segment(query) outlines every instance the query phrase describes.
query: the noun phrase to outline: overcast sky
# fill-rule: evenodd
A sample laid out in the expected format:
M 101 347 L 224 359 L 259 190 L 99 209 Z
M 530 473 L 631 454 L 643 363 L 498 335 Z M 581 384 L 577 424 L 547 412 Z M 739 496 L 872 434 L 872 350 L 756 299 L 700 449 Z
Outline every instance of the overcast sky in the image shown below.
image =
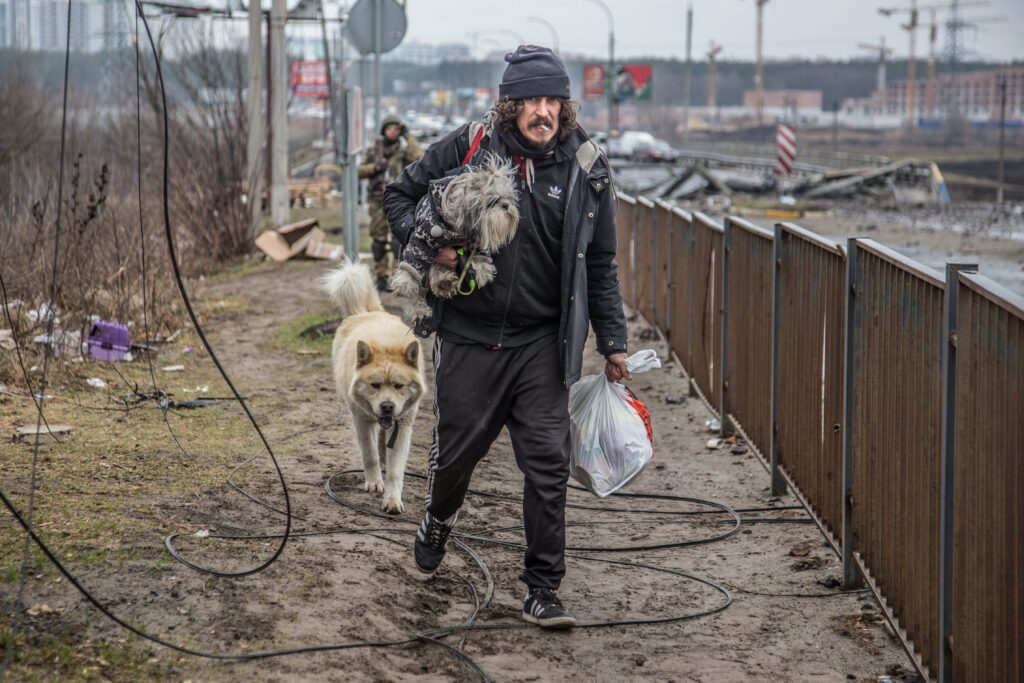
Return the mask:
M 512 47 L 515 38 L 500 29 L 515 31 L 529 42 L 551 45 L 551 31 L 541 23 L 527 20 L 532 15 L 554 24 L 562 51 L 607 58 L 608 22 L 602 9 L 591 0 L 407 0 L 409 26 L 405 41 L 434 42 L 472 42 L 467 33 L 479 31 L 478 49 L 482 51 Z M 857 47 L 859 42 L 876 43 L 884 36 L 886 45 L 894 47 L 896 59 L 908 55 L 908 33 L 898 27 L 908 19 L 907 13 L 886 18 L 877 12 L 877 7 L 909 7 L 910 0 L 770 0 L 764 8 L 764 53 L 767 59 L 828 57 L 834 59 L 871 55 Z M 605 0 L 615 20 L 616 59 L 649 56 L 685 58 L 686 0 Z M 719 59 L 753 60 L 755 48 L 755 0 L 694 0 L 693 59 L 702 59 L 712 40 L 724 46 Z M 985 6 L 961 6 L 962 18 L 994 18 L 964 32 L 966 47 L 982 58 L 997 60 L 1024 59 L 1024 0 L 992 0 Z M 918 30 L 916 53 L 921 59 L 928 54 L 928 29 Z M 941 51 L 947 35 L 943 23 L 950 13 L 940 10 L 938 46 Z M 918 6 L 950 4 L 950 0 L 919 0 Z M 929 24 L 931 13 L 921 10 L 919 22 Z

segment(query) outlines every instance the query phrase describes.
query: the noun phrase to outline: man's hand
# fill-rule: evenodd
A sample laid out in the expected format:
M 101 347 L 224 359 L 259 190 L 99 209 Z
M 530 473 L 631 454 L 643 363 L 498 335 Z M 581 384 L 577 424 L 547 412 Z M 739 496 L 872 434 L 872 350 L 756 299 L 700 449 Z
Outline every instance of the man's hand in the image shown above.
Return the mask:
M 627 353 L 615 353 L 606 356 L 606 360 L 605 373 L 608 380 L 613 382 L 621 379 L 632 380 L 632 376 L 627 367 L 626 363 Z
M 388 167 L 388 159 L 379 159 L 375 165 L 375 169 L 377 172 L 381 172 L 385 171 Z
M 455 268 L 458 263 L 458 255 L 455 247 L 447 246 L 449 247 L 441 247 L 437 255 L 434 259 L 434 262 L 447 267 Z

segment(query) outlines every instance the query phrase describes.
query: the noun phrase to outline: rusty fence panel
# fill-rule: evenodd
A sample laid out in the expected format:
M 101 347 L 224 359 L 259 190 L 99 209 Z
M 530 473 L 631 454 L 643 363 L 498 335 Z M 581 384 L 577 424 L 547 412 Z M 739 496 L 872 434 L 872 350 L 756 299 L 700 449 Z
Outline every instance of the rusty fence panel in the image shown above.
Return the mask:
M 904 648 L 922 670 L 935 672 L 938 661 L 938 618 L 940 518 L 940 465 L 942 394 L 942 332 L 945 282 L 939 274 L 871 240 L 849 240 L 849 319 L 846 420 L 848 428 L 846 456 L 850 478 L 844 485 L 850 493 L 849 522 L 852 538 L 852 557 L 891 618 L 899 621 Z
M 616 234 L 617 238 L 617 252 L 616 257 L 621 294 L 624 303 L 635 309 L 636 305 L 635 296 L 635 271 L 633 250 L 635 233 L 636 198 L 617 192 Z
M 671 233 L 670 281 L 671 301 L 669 340 L 670 348 L 683 368 L 688 377 L 692 377 L 691 336 L 691 317 L 690 308 L 691 302 L 692 246 L 693 236 L 691 215 L 679 208 L 672 208 L 669 217 L 669 226 Z
M 838 244 L 792 224 L 784 223 L 775 227 L 775 272 L 773 302 L 771 420 L 774 427 L 769 453 L 773 493 L 780 494 L 789 485 L 807 508 L 835 550 L 839 553 L 842 522 L 843 446 L 842 431 L 846 264 L 845 250 Z
M 655 230 L 656 207 L 648 198 L 638 197 L 636 207 L 634 253 L 636 293 L 636 310 L 648 321 L 653 322 L 653 310 L 655 295 L 653 290 L 654 268 L 654 254 L 653 249 Z
M 671 327 L 671 290 L 670 286 L 671 278 L 671 246 L 672 232 L 670 227 L 672 216 L 672 206 L 661 200 L 657 200 L 655 210 L 655 233 L 653 239 L 653 247 L 654 252 L 652 264 L 654 269 L 653 288 L 653 317 L 651 321 L 670 341 Z
M 691 357 L 692 371 L 690 375 L 696 390 L 716 415 L 720 406 L 722 335 L 721 329 L 723 228 L 701 213 L 694 213 L 692 221 L 693 233 L 690 290 Z
M 947 327 L 950 352 L 955 360 L 950 366 L 951 450 L 947 451 L 943 497 L 945 542 L 938 638 L 946 644 L 940 669 L 940 681 L 1024 681 L 1024 299 L 976 273 L 958 272 L 947 266 L 947 291 L 953 324 Z
M 738 218 L 728 217 L 724 222 L 723 248 L 722 380 L 720 392 L 723 434 L 737 429 L 767 469 L 771 430 L 771 355 L 774 258 L 774 233 Z

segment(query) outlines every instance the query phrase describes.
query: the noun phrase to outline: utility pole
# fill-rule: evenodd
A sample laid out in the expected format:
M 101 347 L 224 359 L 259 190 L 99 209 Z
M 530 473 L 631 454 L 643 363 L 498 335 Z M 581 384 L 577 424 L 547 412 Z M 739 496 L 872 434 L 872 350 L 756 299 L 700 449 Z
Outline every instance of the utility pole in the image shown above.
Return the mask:
M 1005 126 L 1007 95 L 1007 76 L 1002 74 L 999 81 L 1000 97 L 1000 122 L 998 176 L 997 204 L 1002 205 L 1004 201 L 1004 166 L 1005 144 Z
M 757 120 L 759 129 L 763 126 L 764 110 L 763 47 L 763 7 L 769 0 L 756 0 L 756 57 L 755 90 Z
M 710 110 L 716 108 L 716 90 L 717 62 L 716 57 L 723 49 L 721 45 L 715 45 L 714 41 L 711 41 L 709 50 L 706 54 L 708 61 L 708 90 L 707 105 Z
M 247 144 L 247 191 L 251 231 L 253 235 L 259 232 L 262 220 L 263 168 L 263 152 L 264 126 L 262 110 L 262 13 L 260 5 L 250 0 L 248 31 L 248 59 L 247 114 L 248 137 Z
M 688 138 L 689 128 L 691 87 L 692 73 L 692 61 L 691 57 L 693 16 L 692 2 L 688 4 L 687 12 L 686 35 L 686 64 L 684 90 L 684 120 L 683 124 L 684 132 L 684 138 Z
M 381 105 L 382 78 L 381 73 L 381 57 L 383 10 L 381 0 L 373 0 L 374 4 L 373 47 L 373 53 L 374 57 L 373 66 L 374 96 L 374 130 L 379 132 L 382 118 Z
M 288 153 L 287 105 L 289 90 L 287 47 L 285 36 L 285 27 L 287 11 L 286 0 L 273 0 L 271 13 L 272 71 L 275 84 L 270 115 L 272 133 L 271 154 L 271 219 L 274 225 L 286 224 L 289 220 Z

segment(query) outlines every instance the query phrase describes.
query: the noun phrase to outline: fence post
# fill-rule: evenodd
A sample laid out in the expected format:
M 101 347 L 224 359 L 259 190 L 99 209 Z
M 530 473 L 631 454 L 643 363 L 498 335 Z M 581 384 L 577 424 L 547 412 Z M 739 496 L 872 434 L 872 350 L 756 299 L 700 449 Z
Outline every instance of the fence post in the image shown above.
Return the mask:
M 853 406 L 855 362 L 862 340 L 861 330 L 862 313 L 858 299 L 861 295 L 863 283 L 857 260 L 857 238 L 851 238 L 847 240 L 845 340 L 844 355 L 843 463 L 842 494 L 843 510 L 841 528 L 842 574 L 842 587 L 847 590 L 860 584 L 860 575 L 853 557 L 853 512 L 852 489 L 853 465 Z
M 639 294 L 638 289 L 637 262 L 637 250 L 638 224 L 640 212 L 639 209 L 640 204 L 638 196 L 637 201 L 631 206 L 630 235 L 631 248 L 630 251 L 631 258 L 632 300 L 632 307 L 634 314 L 638 313 Z
M 728 346 L 729 300 L 729 272 L 733 230 L 730 220 L 727 216 L 723 222 L 722 275 L 721 289 L 722 293 L 722 306 L 719 312 L 722 322 L 720 369 L 720 435 L 723 439 L 735 432 L 728 423 L 728 388 L 729 384 L 728 373 Z
M 687 270 L 688 285 L 687 290 L 687 309 L 688 323 L 687 356 L 689 383 L 689 397 L 697 396 L 693 374 L 694 363 L 693 354 L 694 321 L 693 310 L 694 306 L 693 287 L 695 260 L 695 244 L 694 214 L 690 212 L 688 221 L 689 239 L 690 244 L 688 256 L 689 263 Z
M 672 229 L 674 217 L 670 206 L 666 204 L 661 207 L 664 214 L 664 229 L 666 233 L 667 248 L 666 261 L 666 280 L 665 335 L 669 342 L 670 350 L 673 344 L 672 336 L 673 308 L 675 292 L 673 273 L 674 230 Z
M 778 373 L 780 312 L 780 273 L 782 262 L 782 240 L 784 232 L 781 224 L 776 224 L 773 245 L 773 271 L 771 369 L 770 430 L 769 459 L 772 496 L 783 496 L 787 490 L 786 482 L 779 468 L 779 459 L 777 439 L 778 427 Z
M 953 654 L 949 642 L 952 620 L 953 592 L 953 543 L 955 464 L 954 456 L 957 389 L 956 383 L 957 357 L 959 271 L 977 271 L 977 264 L 946 263 L 946 272 L 942 341 L 942 399 L 940 465 L 940 512 L 938 626 L 938 683 L 952 683 Z
M 648 262 L 650 267 L 649 280 L 649 290 L 650 314 L 651 320 L 648 320 L 656 330 L 658 326 L 656 321 L 658 310 L 657 299 L 658 295 L 657 290 L 657 250 L 658 228 L 659 224 L 657 212 L 659 208 L 657 204 L 652 201 L 649 213 L 650 218 L 649 241 L 648 247 L 650 256 Z

